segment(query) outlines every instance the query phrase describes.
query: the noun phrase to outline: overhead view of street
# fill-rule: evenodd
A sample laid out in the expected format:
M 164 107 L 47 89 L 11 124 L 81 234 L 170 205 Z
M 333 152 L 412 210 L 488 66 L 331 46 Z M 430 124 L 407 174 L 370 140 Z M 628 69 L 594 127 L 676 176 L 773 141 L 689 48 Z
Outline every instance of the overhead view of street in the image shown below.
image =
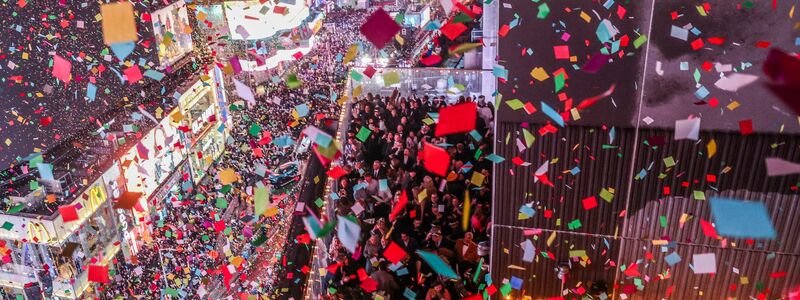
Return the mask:
M 423 300 L 712 299 L 800 300 L 800 221 L 800 140 L 800 17 L 794 14 L 800 3 L 789 1 L 704 1 L 406 0 L 54 1 L 17 0 L 0 3 L 0 99 L 3 108 L 0 141 L 0 300 L 88 299 L 105 300 L 142 299 L 332 299 Z

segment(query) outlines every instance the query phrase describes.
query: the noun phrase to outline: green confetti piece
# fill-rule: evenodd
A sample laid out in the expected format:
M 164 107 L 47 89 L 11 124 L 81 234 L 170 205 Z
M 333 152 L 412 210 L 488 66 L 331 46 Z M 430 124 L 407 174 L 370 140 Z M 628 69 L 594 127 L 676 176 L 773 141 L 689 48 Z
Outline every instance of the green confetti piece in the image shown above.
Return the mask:
M 216 201 L 215 206 L 218 208 L 222 209 L 226 209 L 228 206 L 228 201 L 223 198 L 217 198 Z
M 372 132 L 368 128 L 364 127 L 361 127 L 361 128 L 357 134 L 356 137 L 358 139 L 362 142 L 365 142 Z
M 565 83 L 564 73 L 562 72 L 557 75 L 554 80 L 555 86 L 555 92 L 557 93 L 564 87 Z
M 570 230 L 574 230 L 578 229 L 582 227 L 581 221 L 578 219 L 576 219 L 568 223 L 568 227 Z
M 612 202 L 614 195 L 614 194 L 609 191 L 605 188 L 602 188 L 600 192 L 600 197 L 607 202 L 610 203 Z
M 637 49 L 647 41 L 647 36 L 645 35 L 640 35 L 633 43 L 634 47 Z
M 704 193 L 705 192 L 696 190 L 692 192 L 695 200 L 706 200 L 706 198 Z
M 512 289 L 511 286 L 510 282 L 502 286 L 500 290 L 502 294 L 504 297 L 510 293 Z
M 505 104 L 511 108 L 513 110 L 518 110 L 524 107 L 524 103 L 518 99 L 512 99 L 505 102 Z
M 544 19 L 548 16 L 550 12 L 550 8 L 549 7 L 546 3 L 543 3 L 538 6 L 538 11 L 537 18 L 540 19 Z
M 671 155 L 670 157 L 664 158 L 663 161 L 666 167 L 669 168 L 673 167 L 676 164 L 674 159 Z

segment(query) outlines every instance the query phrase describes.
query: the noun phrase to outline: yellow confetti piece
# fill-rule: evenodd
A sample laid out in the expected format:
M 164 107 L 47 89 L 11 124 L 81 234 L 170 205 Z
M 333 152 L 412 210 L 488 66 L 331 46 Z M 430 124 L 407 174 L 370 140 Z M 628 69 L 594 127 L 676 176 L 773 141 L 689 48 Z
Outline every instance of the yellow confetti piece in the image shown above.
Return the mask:
M 551 245 L 555 239 L 557 235 L 556 232 L 552 232 L 548 238 L 546 242 L 546 243 L 548 247 L 551 246 Z
M 732 111 L 740 106 L 740 104 L 739 102 L 734 100 L 734 101 L 727 105 L 727 108 Z
M 238 181 L 239 177 L 239 176 L 233 168 L 229 168 L 220 172 L 218 176 L 221 184 L 225 185 Z
M 679 220 L 679 227 L 682 228 L 686 221 L 688 221 L 690 217 L 688 214 L 685 213 L 684 212 Z
M 581 11 L 580 16 L 584 21 L 588 23 L 592 20 L 590 15 L 588 15 L 585 11 Z
M 536 67 L 538 68 L 534 68 L 531 72 L 531 76 L 535 79 L 539 81 L 543 81 L 548 79 L 549 77 L 548 73 L 541 67 Z
M 574 120 L 576 121 L 581 119 L 581 117 L 577 108 L 574 107 L 570 109 L 570 112 L 573 119 Z
M 264 213 L 264 216 L 269 217 L 271 217 L 276 215 L 279 213 L 279 209 L 277 206 L 271 205 L 269 206 L 268 206 Z
M 484 175 L 478 172 L 473 172 L 472 178 L 470 179 L 470 183 L 475 185 L 478 186 L 482 186 L 484 181 L 485 177 Z
M 696 7 L 696 8 L 699 14 L 704 17 L 708 15 L 707 14 L 704 8 L 702 7 L 704 6 L 699 5 L 697 6 Z
M 172 123 L 179 123 L 186 117 L 179 111 L 177 111 L 170 115 Z
M 706 146 L 708 154 L 708 158 L 710 159 L 716 154 L 717 150 L 717 145 L 714 139 L 711 139 L 707 144 Z
M 98 21 L 103 20 L 102 28 L 105 45 L 111 45 L 115 43 L 137 41 L 138 39 L 133 5 L 129 2 L 119 2 L 110 4 L 102 4 L 100 7 L 100 13 L 102 16 Z
M 346 53 L 344 58 L 343 60 L 343 64 L 346 64 L 350 62 L 351 60 L 355 58 L 358 52 L 358 47 L 356 44 L 352 44 Z

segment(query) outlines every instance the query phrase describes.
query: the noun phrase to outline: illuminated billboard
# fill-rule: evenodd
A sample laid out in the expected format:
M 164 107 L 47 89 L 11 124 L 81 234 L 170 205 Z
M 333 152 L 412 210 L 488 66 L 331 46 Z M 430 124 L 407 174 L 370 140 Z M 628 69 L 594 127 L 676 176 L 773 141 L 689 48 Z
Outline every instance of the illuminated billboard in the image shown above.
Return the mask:
M 180 140 L 180 136 L 175 126 L 171 124 L 170 118 L 163 118 L 159 125 L 143 136 L 143 138 L 126 153 L 122 156 L 120 160 L 123 166 L 123 174 L 126 181 L 127 191 L 143 193 L 143 197 L 149 197 L 164 180 L 184 158 L 183 150 L 174 146 Z
M 192 30 L 189 22 L 186 4 L 183 0 L 177 2 L 156 11 L 152 13 L 152 17 L 155 40 L 158 46 L 158 57 L 161 67 L 165 67 L 170 65 L 181 58 L 187 53 L 193 50 L 191 35 Z
M 431 10 L 430 6 L 425 6 L 421 13 L 421 20 L 419 26 L 420 27 L 427 25 L 428 21 L 429 23 L 431 19 Z
M 261 3 L 260 1 L 231 1 L 225 3 L 225 13 L 227 20 L 231 38 L 237 40 L 255 40 L 269 38 L 281 31 L 295 28 L 301 25 L 304 20 L 309 16 L 309 10 L 304 1 L 296 1 L 292 3 L 281 2 L 277 4 L 270 2 Z

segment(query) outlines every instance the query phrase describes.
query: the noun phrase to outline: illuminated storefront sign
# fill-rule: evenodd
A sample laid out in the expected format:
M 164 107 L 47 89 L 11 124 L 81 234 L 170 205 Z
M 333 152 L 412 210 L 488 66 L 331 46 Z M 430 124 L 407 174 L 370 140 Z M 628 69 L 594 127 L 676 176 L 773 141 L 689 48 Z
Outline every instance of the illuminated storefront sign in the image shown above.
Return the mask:
M 227 98 L 225 92 L 225 88 L 224 77 L 222 71 L 219 67 L 215 66 L 213 72 L 213 76 L 215 87 L 215 91 L 217 98 L 217 102 L 221 117 L 223 123 L 228 123 L 228 117 Z
M 215 110 L 213 105 L 209 105 L 200 115 L 193 116 L 192 128 L 192 134 L 197 135 L 201 133 L 206 129 L 209 124 L 208 119 L 215 114 Z
M 32 222 L 28 222 L 27 227 L 28 240 L 37 243 L 51 243 L 55 242 L 54 238 L 49 231 L 42 222 L 30 221 Z
M 169 194 L 172 187 L 180 184 L 182 178 L 185 171 L 186 163 L 185 161 L 180 165 L 176 169 L 160 187 L 153 193 L 148 202 L 154 202 L 159 203 Z
M 158 46 L 158 56 L 161 67 L 165 67 L 180 59 L 184 55 L 193 50 L 193 44 L 191 38 L 191 27 L 189 23 L 188 14 L 186 4 L 183 0 L 179 1 L 152 13 L 153 27 L 154 36 Z
M 180 106 L 184 115 L 188 118 L 189 126 L 191 130 L 191 140 L 190 147 L 194 145 L 216 122 L 210 122 L 217 113 L 217 94 L 212 89 L 211 84 L 198 80 L 185 92 L 181 96 L 179 100 Z
M 171 124 L 170 118 L 164 118 L 157 127 L 148 132 L 139 142 L 144 149 L 140 150 L 138 145 L 133 147 L 125 154 L 121 157 L 121 161 L 127 190 L 133 192 L 139 192 L 143 193 L 145 197 L 150 195 L 173 169 L 179 163 L 184 159 L 184 150 L 178 147 L 172 146 L 181 139 L 175 126 Z
M 295 1 L 293 4 L 282 2 L 276 5 L 272 2 L 250 1 L 229 1 L 225 3 L 225 14 L 226 16 L 231 38 L 235 40 L 257 40 L 269 38 L 281 31 L 295 28 L 301 25 L 304 20 L 310 15 L 309 9 L 306 5 L 305 1 Z M 258 11 L 268 11 L 264 14 L 259 14 Z

